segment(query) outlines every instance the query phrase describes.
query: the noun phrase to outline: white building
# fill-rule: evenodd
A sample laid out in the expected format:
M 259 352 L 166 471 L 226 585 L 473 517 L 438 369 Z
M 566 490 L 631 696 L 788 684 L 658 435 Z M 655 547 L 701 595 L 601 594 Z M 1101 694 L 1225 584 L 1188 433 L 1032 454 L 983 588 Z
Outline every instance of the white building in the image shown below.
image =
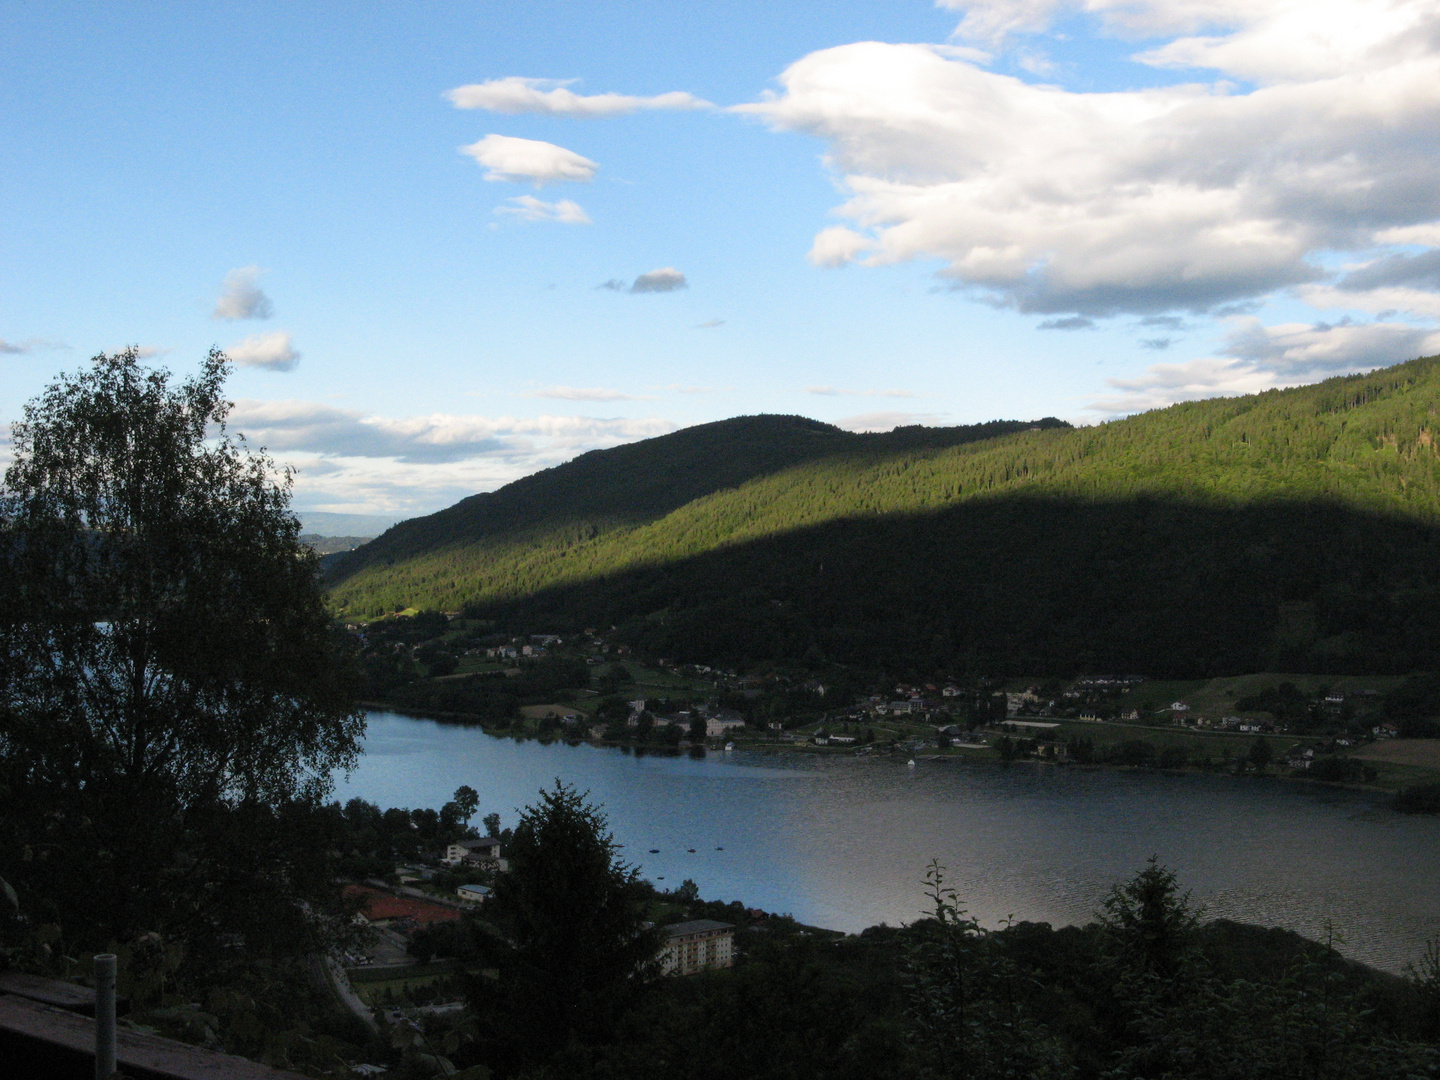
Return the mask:
M 744 727 L 746 723 L 743 717 L 736 714 L 721 713 L 706 719 L 706 737 L 722 737 L 728 734 L 733 730 Z
M 475 903 L 482 903 L 490 897 L 492 891 L 489 887 L 479 884 L 460 885 L 456 891 L 457 896 L 463 901 Z
M 501 870 L 507 869 L 505 861 L 501 857 L 501 842 L 498 838 L 488 837 L 476 840 L 464 840 L 448 845 L 442 862 L 452 866 L 468 865 L 479 866 L 487 866 Z
M 709 968 L 727 968 L 733 966 L 734 952 L 734 925 L 713 920 L 694 920 L 663 927 L 663 943 L 659 957 L 663 974 L 687 975 Z

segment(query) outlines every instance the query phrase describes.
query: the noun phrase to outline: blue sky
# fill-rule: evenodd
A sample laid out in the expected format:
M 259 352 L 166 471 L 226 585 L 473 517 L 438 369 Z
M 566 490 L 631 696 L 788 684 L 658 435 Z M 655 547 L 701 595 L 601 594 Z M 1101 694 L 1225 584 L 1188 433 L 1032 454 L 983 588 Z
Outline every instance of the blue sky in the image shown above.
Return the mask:
M 941 0 L 724 3 L 215 4 L 5 4 L 0 19 L 0 420 L 11 418 L 59 372 L 129 343 L 183 374 L 215 343 L 236 358 L 234 427 L 298 467 L 297 508 L 407 517 L 594 448 L 746 412 L 801 413 L 856 429 L 1054 415 L 1086 423 L 1186 398 L 1286 386 L 1440 351 L 1440 193 L 1435 190 L 1440 74 L 1433 4 L 1368 0 Z

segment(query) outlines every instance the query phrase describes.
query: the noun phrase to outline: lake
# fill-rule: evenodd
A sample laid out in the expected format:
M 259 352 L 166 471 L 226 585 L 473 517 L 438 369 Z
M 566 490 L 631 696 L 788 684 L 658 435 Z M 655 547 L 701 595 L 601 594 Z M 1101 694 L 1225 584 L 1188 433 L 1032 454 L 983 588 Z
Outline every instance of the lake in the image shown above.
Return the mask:
M 809 755 L 711 752 L 706 758 L 635 756 L 613 749 L 491 737 L 481 730 L 373 711 L 360 767 L 337 785 L 336 798 L 362 797 L 381 806 L 440 807 L 462 783 L 480 792 L 480 816 L 495 810 L 512 827 L 518 811 L 558 778 L 588 792 L 604 809 L 624 857 L 662 888 L 694 879 L 704 896 L 792 914 L 802 922 L 853 932 L 875 924 L 912 922 L 924 908 L 923 877 L 930 859 L 938 859 L 971 912 L 991 927 L 1007 917 L 1060 924 L 1089 922 L 1113 883 L 1132 876 L 1152 853 L 1173 870 L 1207 914 L 1320 936 L 1328 919 L 1345 939 L 1342 952 L 1386 970 L 1399 971 L 1440 931 L 1440 819 L 1402 816 L 1388 809 L 1388 797 L 1257 778 L 974 764 Z

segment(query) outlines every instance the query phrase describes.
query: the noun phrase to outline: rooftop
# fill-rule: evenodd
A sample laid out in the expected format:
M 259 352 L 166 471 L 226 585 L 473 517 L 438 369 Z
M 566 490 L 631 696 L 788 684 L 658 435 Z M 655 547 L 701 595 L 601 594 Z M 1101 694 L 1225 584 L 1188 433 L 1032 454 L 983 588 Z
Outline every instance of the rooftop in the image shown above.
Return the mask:
M 461 912 L 453 908 L 413 898 L 397 896 L 366 887 L 352 885 L 345 888 L 346 897 L 360 897 L 363 904 L 362 913 L 371 921 L 381 921 L 408 918 L 420 925 L 459 919 Z
M 734 929 L 733 924 L 712 920 L 694 920 L 665 926 L 662 931 L 666 937 L 670 938 L 705 932 Z

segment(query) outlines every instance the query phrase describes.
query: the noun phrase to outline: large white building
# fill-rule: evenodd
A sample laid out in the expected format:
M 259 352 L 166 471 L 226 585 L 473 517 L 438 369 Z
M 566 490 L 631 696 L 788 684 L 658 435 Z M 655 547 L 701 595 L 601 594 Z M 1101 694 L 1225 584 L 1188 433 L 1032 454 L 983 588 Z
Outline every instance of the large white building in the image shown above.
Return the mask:
M 470 865 L 475 866 L 484 866 L 504 871 L 507 867 L 505 861 L 501 857 L 501 842 L 498 838 L 489 837 L 476 840 L 464 840 L 448 845 L 442 862 L 452 866 Z
M 743 717 L 735 713 L 722 712 L 706 719 L 706 735 L 713 738 L 727 736 L 730 732 L 744 727 L 747 723 Z
M 664 940 L 659 957 L 663 974 L 686 975 L 710 968 L 728 968 L 734 964 L 734 925 L 713 920 L 694 920 L 663 927 Z

